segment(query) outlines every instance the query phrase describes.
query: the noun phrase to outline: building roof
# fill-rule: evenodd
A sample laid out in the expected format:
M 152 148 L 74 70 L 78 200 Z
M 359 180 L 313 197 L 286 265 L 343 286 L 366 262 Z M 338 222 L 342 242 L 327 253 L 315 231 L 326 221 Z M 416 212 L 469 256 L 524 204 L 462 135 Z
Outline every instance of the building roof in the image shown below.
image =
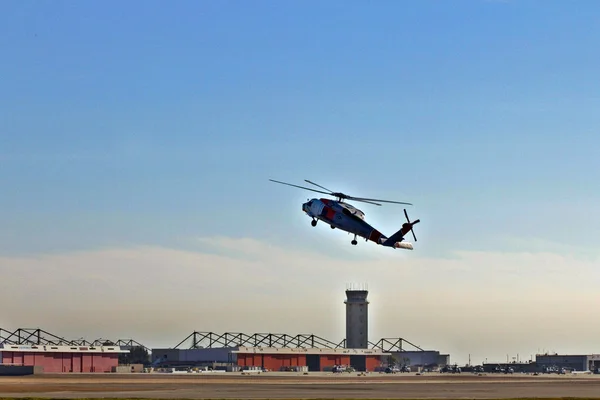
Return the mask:
M 391 353 L 385 352 L 379 349 L 359 349 L 337 348 L 333 349 L 329 348 L 286 348 L 264 347 L 239 347 L 232 349 L 231 353 L 239 353 L 246 354 L 250 353 L 255 354 L 302 354 L 335 355 L 365 355 L 384 356 L 391 355 Z
M 600 354 L 536 354 L 536 359 L 539 358 L 545 358 L 543 357 L 552 358 L 560 358 L 579 357 L 587 357 L 593 359 L 600 359 Z
M 46 345 L 23 345 L 2 343 L 4 344 L 0 344 L 0 352 L 48 352 L 71 353 L 129 353 L 129 350 L 123 350 L 118 346 L 78 346 Z

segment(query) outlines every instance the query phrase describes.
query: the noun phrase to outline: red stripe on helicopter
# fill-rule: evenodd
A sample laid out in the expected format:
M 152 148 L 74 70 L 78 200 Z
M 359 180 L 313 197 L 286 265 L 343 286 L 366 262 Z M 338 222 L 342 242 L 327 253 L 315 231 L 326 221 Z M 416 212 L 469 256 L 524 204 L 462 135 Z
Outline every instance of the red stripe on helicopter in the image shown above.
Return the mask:
M 326 211 L 326 218 L 330 220 L 333 220 L 336 213 L 333 209 L 329 207 L 325 207 Z
M 380 232 L 375 229 L 370 233 L 369 240 L 373 241 L 376 243 L 378 243 L 382 235 L 381 232 Z

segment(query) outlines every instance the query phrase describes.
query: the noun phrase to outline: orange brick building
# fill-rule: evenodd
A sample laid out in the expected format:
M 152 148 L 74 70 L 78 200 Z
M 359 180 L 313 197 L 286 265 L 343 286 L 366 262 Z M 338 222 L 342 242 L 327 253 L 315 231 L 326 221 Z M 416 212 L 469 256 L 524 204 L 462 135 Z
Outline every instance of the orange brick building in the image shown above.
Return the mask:
M 335 366 L 350 366 L 359 371 L 373 371 L 384 363 L 386 358 L 391 353 L 385 353 L 378 349 L 316 348 L 285 348 L 263 347 L 240 347 L 232 351 L 235 356 L 237 365 L 241 367 L 257 367 L 277 371 L 290 367 L 307 367 L 309 371 L 326 371 Z
M 98 373 L 111 372 L 114 367 L 118 366 L 118 356 L 122 353 L 128 353 L 128 350 L 121 350 L 119 346 L 78 346 L 46 345 L 24 345 L 2 344 L 0 347 L 0 364 L 4 365 L 27 366 L 33 366 L 42 367 L 44 373 L 78 372 L 89 373 Z

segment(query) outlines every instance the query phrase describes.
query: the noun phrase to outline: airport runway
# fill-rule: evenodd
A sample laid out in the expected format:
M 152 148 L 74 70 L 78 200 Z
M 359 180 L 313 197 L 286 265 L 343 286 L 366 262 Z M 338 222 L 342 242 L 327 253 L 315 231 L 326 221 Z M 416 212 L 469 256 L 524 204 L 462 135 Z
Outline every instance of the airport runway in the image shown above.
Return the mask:
M 546 398 L 575 397 L 600 398 L 600 375 L 511 375 L 489 374 L 480 376 L 472 374 L 427 374 L 419 376 L 415 374 L 370 374 L 364 377 L 353 374 L 331 374 L 271 373 L 244 376 L 234 373 L 220 374 L 48 374 L 19 377 L 0 377 L 0 397 L 91 398 L 234 399 L 294 399 L 346 399 L 417 398 L 454 399 L 464 398 L 477 399 L 531 397 Z

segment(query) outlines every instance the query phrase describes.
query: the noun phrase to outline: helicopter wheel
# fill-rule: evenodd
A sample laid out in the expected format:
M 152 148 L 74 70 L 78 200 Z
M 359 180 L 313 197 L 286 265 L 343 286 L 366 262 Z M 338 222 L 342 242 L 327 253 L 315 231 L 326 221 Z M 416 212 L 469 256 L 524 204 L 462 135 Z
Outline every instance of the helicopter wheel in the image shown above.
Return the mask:
M 356 240 L 352 240 L 351 243 L 353 245 L 357 245 L 357 241 Z
M 314 228 L 317 224 L 317 220 L 314 219 L 311 221 L 311 224 Z
M 335 229 L 335 226 L 331 225 L 330 224 L 331 229 Z

